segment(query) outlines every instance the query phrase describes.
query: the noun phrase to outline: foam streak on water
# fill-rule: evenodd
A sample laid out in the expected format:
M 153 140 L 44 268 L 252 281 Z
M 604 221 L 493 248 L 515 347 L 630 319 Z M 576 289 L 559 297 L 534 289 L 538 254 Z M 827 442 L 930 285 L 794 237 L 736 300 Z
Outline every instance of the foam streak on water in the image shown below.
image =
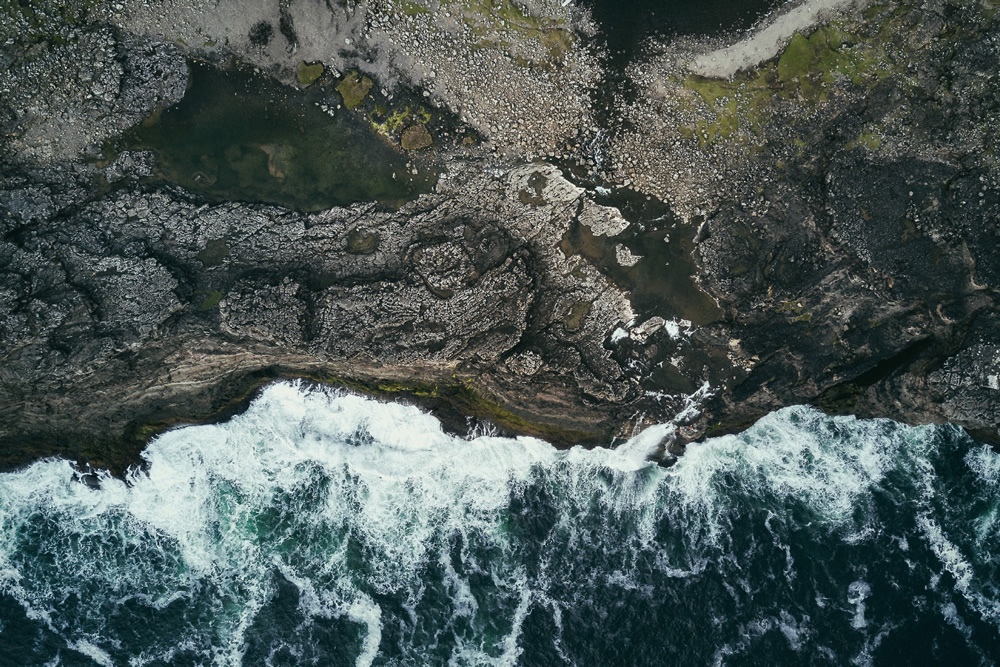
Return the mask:
M 641 461 L 657 428 L 618 449 L 560 451 L 531 438 L 452 437 L 416 408 L 279 382 L 267 389 L 246 413 L 224 424 L 180 429 L 157 438 L 144 453 L 149 468 L 122 481 L 104 477 L 98 490 L 81 484 L 68 462 L 46 461 L 0 477 L 0 639 L 17 664 L 422 665 L 777 663 L 874 664 L 892 662 L 989 664 L 1000 648 L 1000 456 L 951 427 L 907 427 L 887 421 L 830 418 L 802 406 L 771 414 L 745 433 L 693 445 L 675 467 L 665 469 Z

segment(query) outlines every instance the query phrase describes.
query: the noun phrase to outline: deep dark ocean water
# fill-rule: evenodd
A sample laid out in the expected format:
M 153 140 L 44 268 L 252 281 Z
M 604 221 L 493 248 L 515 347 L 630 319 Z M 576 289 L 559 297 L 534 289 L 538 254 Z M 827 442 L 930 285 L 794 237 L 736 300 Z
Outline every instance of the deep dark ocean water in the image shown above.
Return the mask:
M 798 406 L 768 416 L 744 434 L 697 444 L 670 470 L 643 461 L 667 426 L 653 428 L 617 450 L 558 451 L 538 440 L 447 436 L 436 421 L 417 409 L 283 383 L 269 387 L 246 413 L 223 424 L 191 427 L 164 434 L 147 448 L 148 471 L 134 473 L 127 483 L 105 478 L 99 490 L 80 483 L 68 462 L 46 461 L 0 479 L 0 663 L 14 665 L 379 665 L 942 664 L 992 664 L 1000 652 L 1000 455 L 950 426 L 907 427 L 889 421 L 830 418 Z

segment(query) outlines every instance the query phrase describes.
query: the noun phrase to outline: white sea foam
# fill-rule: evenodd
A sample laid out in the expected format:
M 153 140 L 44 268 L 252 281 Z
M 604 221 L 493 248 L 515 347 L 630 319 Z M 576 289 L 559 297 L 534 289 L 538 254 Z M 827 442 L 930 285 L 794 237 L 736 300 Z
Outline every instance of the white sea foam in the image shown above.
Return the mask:
M 860 422 L 851 418 L 827 419 L 809 408 L 797 407 L 769 415 L 743 435 L 727 436 L 691 446 L 675 468 L 678 487 L 693 505 L 703 505 L 706 512 L 720 504 L 720 478 L 727 477 L 753 495 L 764 493 L 805 502 L 820 521 L 842 524 L 850 520 L 857 506 L 895 465 L 895 456 L 901 445 L 902 436 L 879 421 Z M 842 436 L 848 428 L 852 431 L 850 439 Z
M 947 622 L 954 627 L 967 638 L 971 637 L 972 631 L 959 614 L 954 603 L 950 602 L 940 606 L 941 612 Z
M 89 658 L 102 667 L 114 667 L 114 662 L 109 654 L 90 641 L 85 639 L 81 639 L 67 644 L 69 648 Z
M 852 627 L 858 630 L 865 628 L 868 624 L 865 616 L 866 606 L 865 601 L 872 592 L 868 583 L 862 580 L 858 580 L 851 583 L 848 587 L 848 600 L 854 607 L 851 623 Z
M 1000 491 L 1000 458 L 989 445 L 983 445 L 969 450 L 964 459 L 965 463 L 974 473 L 979 483 L 995 492 Z
M 731 573 L 721 586 L 734 601 L 751 600 L 755 588 L 741 562 L 763 549 L 779 558 L 776 575 L 795 580 L 797 561 L 789 546 L 786 506 L 800 508 L 813 526 L 849 544 L 868 544 L 879 537 L 865 508 L 876 492 L 892 497 L 889 472 L 904 469 L 924 490 L 916 517 L 924 538 L 976 611 L 992 619 L 996 603 L 983 590 L 976 567 L 933 512 L 934 479 L 925 432 L 885 422 L 825 417 L 808 408 L 791 408 L 766 417 L 746 433 L 693 444 L 675 466 L 664 470 L 646 459 L 675 428 L 673 422 L 651 427 L 618 448 L 558 450 L 535 438 L 453 437 L 417 408 L 279 382 L 267 388 L 245 413 L 223 424 L 178 429 L 158 437 L 143 453 L 148 465 L 123 482 L 101 474 L 99 490 L 80 484 L 70 463 L 49 460 L 0 478 L 0 588 L 73 650 L 104 664 L 144 664 L 184 653 L 217 665 L 246 664 L 257 619 L 275 601 L 280 578 L 295 588 L 302 625 L 337 621 L 357 630 L 357 665 L 373 665 L 390 640 L 406 663 L 515 664 L 523 658 L 522 635 L 532 609 L 545 609 L 557 629 L 556 650 L 563 656 L 563 611 L 587 603 L 585 596 L 600 587 L 654 601 L 660 593 L 648 584 L 649 572 L 687 587 L 722 570 Z M 96 608 L 135 605 L 160 612 L 198 604 L 203 626 L 124 657 L 103 617 L 66 618 L 59 601 L 88 595 Z M 808 614 L 774 609 L 743 625 L 741 638 L 730 637 L 717 659 L 747 651 L 766 632 L 780 633 L 797 652 L 815 636 Z M 403 645 L 424 623 L 430 571 L 438 572 L 446 613 L 426 646 Z M 23 551 L 24 538 L 41 519 L 56 527 L 34 549 L 57 560 L 58 577 L 38 569 Z M 837 609 L 847 601 L 851 626 L 865 629 L 869 586 L 859 579 L 837 595 Z M 1000 466 L 991 450 L 973 449 L 964 460 L 984 488 L 994 488 Z M 743 520 L 745 498 L 765 505 L 758 536 L 734 551 L 733 533 Z M 608 563 L 603 569 L 571 569 L 576 554 L 601 553 Z M 281 638 L 288 655 L 305 656 L 307 638 Z M 397 599 L 404 612 L 391 623 L 382 599 Z M 532 539 L 540 555 L 530 573 L 522 559 Z M 478 593 L 472 576 L 490 579 L 490 595 Z M 707 385 L 688 402 L 694 411 L 711 390 Z
M 381 622 L 381 609 L 368 595 L 359 595 L 347 609 L 347 616 L 353 621 L 364 624 L 367 629 L 362 651 L 356 660 L 357 667 L 370 667 L 376 658 L 382 635 Z
M 792 650 L 797 652 L 802 650 L 805 641 L 811 633 L 809 625 L 810 619 L 808 615 L 803 616 L 801 620 L 797 619 L 788 611 L 782 610 L 777 621 L 778 628 L 787 640 Z
M 976 580 L 975 570 L 972 563 L 959 546 L 949 539 L 941 525 L 926 513 L 921 513 L 917 519 L 917 524 L 924 535 L 932 551 L 941 563 L 944 569 L 954 580 L 956 589 L 981 616 L 1000 626 L 1000 599 L 983 594 Z

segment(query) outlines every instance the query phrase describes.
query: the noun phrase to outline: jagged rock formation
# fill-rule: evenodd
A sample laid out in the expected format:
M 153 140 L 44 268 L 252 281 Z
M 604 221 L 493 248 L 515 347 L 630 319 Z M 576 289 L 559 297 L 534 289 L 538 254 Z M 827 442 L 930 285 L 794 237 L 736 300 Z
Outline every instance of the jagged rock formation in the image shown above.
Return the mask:
M 90 444 L 125 438 L 129 428 L 178 416 L 211 414 L 220 381 L 239 384 L 261 372 L 448 383 L 472 376 L 502 395 L 506 386 L 517 395 L 516 404 L 534 418 L 582 430 L 593 429 L 609 412 L 582 408 L 590 400 L 609 407 L 627 396 L 622 370 L 602 345 L 610 326 L 633 318 L 626 294 L 578 257 L 567 258 L 557 248 L 560 238 L 581 210 L 594 220 L 617 212 L 597 205 L 550 166 L 527 166 L 508 171 L 455 170 L 437 193 L 390 213 L 365 204 L 309 216 L 274 207 L 233 203 L 207 206 L 168 192 L 122 189 L 92 200 L 59 206 L 73 194 L 54 192 L 54 184 L 21 179 L 17 197 L 8 196 L 4 232 L 4 300 L 3 437 L 15 440 L 27 436 Z M 539 185 L 537 196 L 526 206 L 516 195 L 530 181 Z M 568 321 L 577 303 L 589 306 L 577 323 Z M 55 202 L 42 218 L 36 207 L 45 197 Z

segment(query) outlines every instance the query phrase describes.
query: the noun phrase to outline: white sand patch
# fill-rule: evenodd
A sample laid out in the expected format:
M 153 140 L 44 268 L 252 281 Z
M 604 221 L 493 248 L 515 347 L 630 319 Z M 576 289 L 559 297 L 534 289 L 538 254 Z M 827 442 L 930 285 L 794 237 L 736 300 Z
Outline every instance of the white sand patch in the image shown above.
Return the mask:
M 860 4 L 868 4 L 869 0 L 806 0 L 805 2 L 779 15 L 756 31 L 748 38 L 728 47 L 712 51 L 696 57 L 689 67 L 691 73 L 714 78 L 728 78 L 740 71 L 757 65 L 776 56 L 784 47 L 796 32 L 805 31 L 822 22 L 828 21 L 837 14 Z

